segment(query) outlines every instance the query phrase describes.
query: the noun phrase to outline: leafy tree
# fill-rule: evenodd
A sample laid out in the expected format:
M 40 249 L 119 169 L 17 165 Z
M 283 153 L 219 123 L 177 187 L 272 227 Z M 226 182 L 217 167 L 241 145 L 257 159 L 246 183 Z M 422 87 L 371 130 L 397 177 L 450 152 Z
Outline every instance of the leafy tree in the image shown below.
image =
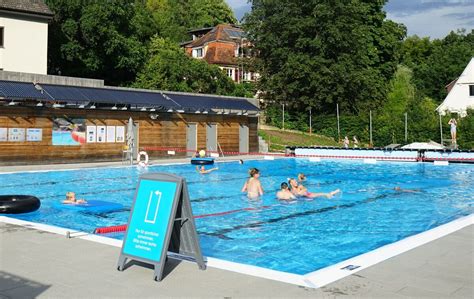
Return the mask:
M 418 89 L 421 93 L 434 99 L 439 103 L 446 97 L 447 93 L 444 86 L 459 77 L 469 61 L 474 55 L 474 30 L 467 34 L 462 30 L 457 32 L 452 32 L 442 39 L 436 39 L 430 42 L 428 38 L 419 39 L 417 36 L 406 39 L 403 45 L 402 50 L 403 63 L 414 70 L 414 81 Z
M 378 116 L 376 122 L 374 136 L 378 144 L 400 143 L 404 143 L 404 115 L 410 103 L 415 101 L 415 89 L 411 81 L 412 77 L 412 71 L 406 67 L 399 67 L 394 77 L 390 83 L 390 89 L 387 95 L 387 99 L 382 108 L 378 112 Z
M 245 25 L 258 52 L 262 64 L 260 86 L 262 96 L 268 100 L 280 102 L 288 102 L 295 110 L 303 110 L 311 107 L 320 112 L 333 112 L 337 102 L 342 111 L 353 113 L 379 106 L 386 96 L 387 84 L 396 69 L 398 61 L 398 50 L 405 35 L 405 27 L 385 19 L 385 13 L 381 10 L 386 1 L 367 1 L 292 0 L 252 0 L 252 11 L 245 19 Z
M 151 11 L 158 25 L 158 32 L 160 36 L 170 39 L 176 42 L 180 42 L 189 39 L 187 32 L 191 29 L 206 27 L 211 27 L 223 23 L 231 23 L 233 24 L 237 22 L 233 13 L 232 9 L 228 6 L 224 0 L 147 0 L 147 6 Z
M 245 91 L 236 89 L 236 84 L 220 69 L 216 66 L 207 64 L 205 61 L 194 59 L 186 55 L 183 49 L 170 40 L 157 37 L 152 39 L 150 46 L 150 56 L 143 69 L 139 74 L 134 86 L 140 88 L 166 90 L 227 95 L 238 95 L 242 96 L 246 95 Z
M 99 78 L 105 78 L 108 84 L 114 84 L 121 85 L 126 84 L 134 79 L 136 73 L 141 67 L 146 56 L 146 44 L 150 37 L 155 31 L 155 23 L 150 13 L 141 1 L 123 0 L 98 1 L 76 0 L 45 0 L 48 5 L 54 13 L 54 17 L 50 26 L 49 37 L 49 73 L 73 76 Z

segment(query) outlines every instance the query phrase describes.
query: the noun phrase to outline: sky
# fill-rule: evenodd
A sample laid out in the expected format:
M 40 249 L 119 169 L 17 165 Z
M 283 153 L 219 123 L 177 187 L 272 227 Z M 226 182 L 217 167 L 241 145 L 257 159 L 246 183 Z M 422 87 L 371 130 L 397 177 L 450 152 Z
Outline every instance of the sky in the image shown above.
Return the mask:
M 451 31 L 463 28 L 470 32 L 474 27 L 474 0 L 389 0 L 385 8 L 388 18 L 394 21 L 404 24 L 408 30 L 408 35 L 417 35 L 421 37 L 428 36 L 432 38 L 443 38 Z M 239 20 L 246 12 L 250 11 L 250 5 L 247 0 L 225 0 L 233 9 Z

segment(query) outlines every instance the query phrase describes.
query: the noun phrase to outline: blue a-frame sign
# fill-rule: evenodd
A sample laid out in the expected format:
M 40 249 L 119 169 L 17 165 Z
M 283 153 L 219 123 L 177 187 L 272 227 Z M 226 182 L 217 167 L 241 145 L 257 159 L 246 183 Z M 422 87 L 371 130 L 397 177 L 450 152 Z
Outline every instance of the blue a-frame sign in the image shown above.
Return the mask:
M 207 269 L 202 256 L 186 183 L 185 178 L 165 173 L 154 173 L 140 176 L 131 211 L 118 263 L 118 270 L 123 271 L 127 259 L 140 261 L 154 265 L 154 277 L 155 281 L 161 281 L 168 251 L 175 252 L 181 255 L 188 256 L 194 259 L 201 270 Z

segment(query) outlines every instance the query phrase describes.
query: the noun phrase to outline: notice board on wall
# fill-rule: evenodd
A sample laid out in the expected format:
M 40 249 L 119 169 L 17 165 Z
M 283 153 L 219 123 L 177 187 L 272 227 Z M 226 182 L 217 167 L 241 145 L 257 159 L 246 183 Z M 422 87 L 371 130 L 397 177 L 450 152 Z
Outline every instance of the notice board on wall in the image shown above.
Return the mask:
M 40 128 L 28 128 L 26 132 L 26 141 L 42 141 L 42 129 Z
M 4 142 L 8 140 L 7 138 L 8 134 L 8 129 L 6 128 L 0 128 L 0 142 Z
M 25 141 L 25 128 L 9 128 L 8 131 L 8 141 L 13 142 L 20 142 Z

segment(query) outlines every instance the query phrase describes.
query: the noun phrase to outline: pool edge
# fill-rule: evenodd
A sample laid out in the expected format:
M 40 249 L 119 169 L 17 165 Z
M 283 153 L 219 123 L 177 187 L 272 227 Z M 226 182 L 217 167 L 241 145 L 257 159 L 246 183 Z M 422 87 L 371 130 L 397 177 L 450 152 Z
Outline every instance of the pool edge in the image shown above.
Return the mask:
M 258 277 L 310 288 L 320 288 L 341 279 L 415 248 L 455 232 L 470 225 L 474 224 L 474 214 L 470 214 L 426 231 L 383 246 L 371 251 L 346 260 L 330 266 L 302 275 L 273 270 L 255 266 L 237 263 L 210 257 L 205 257 L 206 262 L 209 267 L 230 271 L 251 276 Z M 55 226 L 26 221 L 6 216 L 0 216 L 0 222 L 11 224 L 48 232 L 73 238 L 77 238 L 120 248 L 123 241 L 74 230 L 71 230 Z M 358 266 L 352 270 L 343 269 L 349 266 Z M 173 254 L 178 259 L 179 255 Z

